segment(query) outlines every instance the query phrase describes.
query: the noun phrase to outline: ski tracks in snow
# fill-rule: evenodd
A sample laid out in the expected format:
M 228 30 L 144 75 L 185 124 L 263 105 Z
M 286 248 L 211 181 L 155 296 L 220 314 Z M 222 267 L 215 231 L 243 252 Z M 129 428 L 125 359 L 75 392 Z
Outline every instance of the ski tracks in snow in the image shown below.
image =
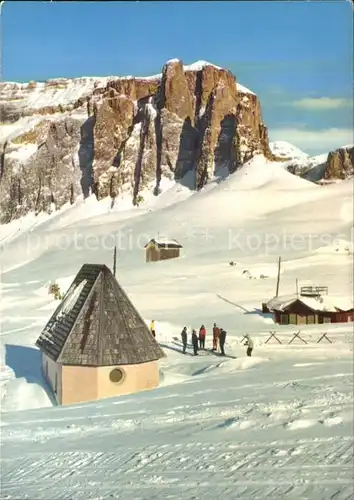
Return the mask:
M 34 453 L 25 459 L 17 458 L 3 463 L 2 499 L 74 500 L 125 499 L 130 498 L 145 500 L 152 499 L 213 499 L 220 494 L 223 499 L 248 498 L 252 499 L 275 498 L 323 498 L 341 500 L 352 498 L 353 488 L 353 439 L 348 438 L 327 438 L 246 443 L 181 443 L 156 445 L 107 453 L 93 452 Z

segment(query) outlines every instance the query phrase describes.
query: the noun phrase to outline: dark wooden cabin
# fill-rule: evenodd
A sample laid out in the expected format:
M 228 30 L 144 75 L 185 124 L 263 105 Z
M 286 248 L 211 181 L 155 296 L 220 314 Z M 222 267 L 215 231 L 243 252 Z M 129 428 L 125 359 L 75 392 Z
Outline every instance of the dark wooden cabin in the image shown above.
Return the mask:
M 332 310 L 326 310 L 322 308 L 320 301 L 317 307 L 308 304 L 300 298 L 296 298 L 291 302 L 285 305 L 281 305 L 272 307 L 267 307 L 268 311 L 274 314 L 275 323 L 286 325 L 319 324 L 327 323 L 354 322 L 354 308 L 344 309 L 334 306 Z
M 180 249 L 183 247 L 176 240 L 156 239 L 152 239 L 145 245 L 146 257 L 146 262 L 151 262 L 177 258 L 180 256 Z

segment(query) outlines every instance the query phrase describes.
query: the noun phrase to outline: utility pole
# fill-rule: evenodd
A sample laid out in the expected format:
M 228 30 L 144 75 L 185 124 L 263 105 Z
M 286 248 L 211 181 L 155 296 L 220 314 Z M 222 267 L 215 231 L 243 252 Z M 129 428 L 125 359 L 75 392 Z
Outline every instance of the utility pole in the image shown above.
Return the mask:
M 274 296 L 278 297 L 279 289 L 280 277 L 281 261 L 281 257 L 279 257 L 278 262 L 278 273 L 277 278 L 276 291 L 276 295 Z
M 296 277 L 296 297 L 298 298 L 299 297 L 298 286 L 298 280 Z
M 114 249 L 113 258 L 113 275 L 116 276 L 116 263 L 117 249 L 115 245 Z

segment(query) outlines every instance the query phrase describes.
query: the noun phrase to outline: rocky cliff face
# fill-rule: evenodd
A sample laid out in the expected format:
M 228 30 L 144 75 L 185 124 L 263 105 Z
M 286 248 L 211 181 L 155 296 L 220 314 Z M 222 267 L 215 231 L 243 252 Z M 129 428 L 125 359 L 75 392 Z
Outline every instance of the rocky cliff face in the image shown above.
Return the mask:
M 87 197 L 92 191 L 99 199 L 109 196 L 118 203 L 120 194 L 124 192 L 131 193 L 133 203 L 140 203 L 142 191 L 148 189 L 159 195 L 161 179 L 166 178 L 183 183 L 186 175 L 194 180 L 191 189 L 200 189 L 214 176 L 232 173 L 258 152 L 271 159 L 266 126 L 262 122 L 260 106 L 257 96 L 237 83 L 235 76 L 226 70 L 204 62 L 186 66 L 179 60 L 171 60 L 163 67 L 162 74 L 144 78 L 125 77 L 66 79 L 51 80 L 45 83 L 14 84 L 10 83 L 0 84 L 0 222 L 5 223 L 30 211 L 48 211 L 73 201 L 80 193 Z
M 324 176 L 323 176 L 325 180 L 334 179 L 345 179 L 349 177 L 354 175 L 354 147 L 343 147 L 345 148 L 340 148 L 328 154 L 327 160 L 325 165 Z

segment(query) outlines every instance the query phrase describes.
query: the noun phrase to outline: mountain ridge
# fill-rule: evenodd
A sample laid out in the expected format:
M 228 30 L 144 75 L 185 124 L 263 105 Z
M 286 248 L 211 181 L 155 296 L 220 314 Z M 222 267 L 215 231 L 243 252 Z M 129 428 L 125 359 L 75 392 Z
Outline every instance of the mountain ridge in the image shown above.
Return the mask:
M 334 150 L 320 155 L 310 156 L 295 146 L 285 141 L 270 142 L 270 148 L 273 154 L 283 158 L 283 166 L 291 173 L 301 177 L 309 181 L 324 184 L 338 181 L 350 178 L 354 175 L 354 145 L 348 145 L 340 147 Z
M 267 128 L 262 119 L 260 102 L 256 94 L 238 82 L 236 76 L 228 70 L 202 60 L 186 66 L 180 59 L 171 59 L 163 67 L 161 73 L 146 77 L 123 76 L 60 78 L 28 83 L 0 82 L 0 223 L 5 223 L 29 213 L 49 212 L 75 200 L 80 195 L 86 197 L 93 193 L 99 199 L 110 197 L 113 205 L 121 202 L 122 196 L 129 195 L 133 205 L 139 205 L 143 200 L 142 192 L 148 189 L 156 196 L 162 192 L 161 183 L 173 181 L 193 190 L 199 190 L 213 178 L 227 176 L 240 168 L 255 155 L 262 154 L 268 160 L 283 162 L 290 172 L 314 181 L 312 173 L 316 171 L 315 180 L 338 178 L 345 178 L 352 173 L 352 152 L 338 153 L 331 157 L 332 167 L 318 167 L 326 160 L 308 156 L 293 145 L 277 142 L 270 147 Z
M 26 84 L 0 83 L 0 110 L 2 118 L 0 141 L 2 145 L 0 200 L 2 216 L 0 222 L 4 223 L 32 211 L 36 213 L 49 210 L 54 204 L 56 210 L 82 193 L 85 197 L 94 192 L 98 199 L 110 196 L 114 204 L 123 193 L 129 192 L 135 205 L 141 202 L 141 190 L 151 184 L 155 195 L 159 195 L 161 178 L 182 182 L 185 176 L 192 173 L 193 182 L 188 185 L 192 189 L 200 189 L 214 176 L 234 172 L 255 155 L 262 154 L 269 159 L 273 157 L 268 145 L 268 132 L 261 115 L 260 102 L 254 93 L 238 83 L 236 78 L 230 71 L 204 61 L 185 66 L 181 60 L 173 59 L 164 65 L 160 74 L 147 77 L 114 77 L 47 80 L 43 85 L 33 81 Z

